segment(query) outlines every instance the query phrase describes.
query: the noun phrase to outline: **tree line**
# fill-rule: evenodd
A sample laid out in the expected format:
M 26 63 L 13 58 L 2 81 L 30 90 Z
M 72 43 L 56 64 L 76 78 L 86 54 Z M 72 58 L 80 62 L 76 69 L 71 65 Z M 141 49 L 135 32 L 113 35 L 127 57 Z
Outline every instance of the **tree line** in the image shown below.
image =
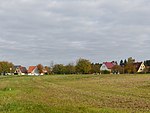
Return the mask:
M 118 73 L 119 71 L 119 74 L 133 74 L 137 73 L 137 65 L 135 65 L 136 63 L 135 64 L 135 59 L 134 59 L 131 57 L 130 57 L 126 60 L 127 59 L 123 60 L 125 61 L 121 60 L 119 65 L 115 65 L 112 69 L 113 74 L 114 73 Z M 140 73 L 150 73 L 150 60 L 145 60 L 147 61 L 144 61 L 145 68 L 143 72 Z
M 66 65 L 60 64 L 56 64 L 50 67 L 49 66 L 49 70 L 47 67 L 48 74 L 111 74 L 109 73 L 118 74 L 133 74 L 137 73 L 137 69 L 135 68 L 138 68 L 134 65 L 135 61 L 136 60 L 131 57 L 127 58 L 129 59 L 121 60 L 119 64 L 116 61 L 117 65 L 113 66 L 113 67 L 111 71 L 112 72 L 105 70 L 106 71 L 102 71 L 101 72 L 100 67 L 103 65 L 99 63 L 94 63 L 90 62 L 90 60 L 79 58 L 81 59 L 78 59 L 75 65 L 72 63 L 70 63 Z M 141 73 L 150 73 L 150 60 L 146 60 L 145 62 L 144 60 L 145 67 L 144 71 Z
M 93 63 L 89 60 L 80 58 L 76 62 L 76 64 L 70 63 L 66 65 L 62 64 L 55 64 L 51 66 L 43 66 L 42 64 L 38 64 L 37 67 L 40 73 L 51 74 L 97 74 L 104 73 L 108 74 L 111 72 L 106 71 L 102 72 L 101 70 L 100 72 L 100 68 L 102 64 L 98 63 Z M 117 62 L 117 65 L 113 66 L 112 71 L 112 73 L 117 74 L 117 73 L 122 74 L 133 74 L 137 72 L 135 65 L 134 66 L 135 58 L 134 60 L 131 56 L 130 58 L 123 60 L 121 60 L 119 64 Z M 0 73 L 5 75 L 5 73 L 14 73 L 15 70 L 14 65 L 13 63 L 5 61 L 1 61 L 0 64 Z M 144 63 L 146 67 L 143 73 L 149 73 L 150 71 L 150 60 L 145 60 Z
M 74 63 L 70 63 L 66 65 L 60 64 L 56 64 L 49 69 L 49 74 L 91 74 L 95 73 L 99 74 L 100 72 L 100 68 L 101 64 L 97 63 L 91 63 L 89 60 L 85 59 L 81 59 L 77 60 L 76 65 L 72 64 Z
M 77 60 L 77 61 L 75 65 L 72 63 L 70 63 L 66 65 L 60 64 L 56 64 L 52 66 L 43 66 L 42 64 L 38 64 L 37 67 L 39 71 L 39 73 L 52 74 L 85 74 L 100 73 L 100 68 L 101 64 L 97 63 L 91 63 L 89 60 L 85 59 L 81 59 Z M 15 72 L 15 67 L 13 63 L 5 61 L 1 61 L 0 64 L 0 74 L 4 75 L 9 73 L 10 74 Z

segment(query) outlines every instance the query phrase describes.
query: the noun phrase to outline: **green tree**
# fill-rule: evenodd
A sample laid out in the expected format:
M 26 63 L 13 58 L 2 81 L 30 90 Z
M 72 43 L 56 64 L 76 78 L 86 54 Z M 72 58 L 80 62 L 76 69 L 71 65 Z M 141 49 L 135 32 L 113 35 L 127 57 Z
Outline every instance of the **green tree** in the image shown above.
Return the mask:
M 128 58 L 128 63 L 134 63 L 135 61 L 136 60 L 131 57 Z
M 53 67 L 53 73 L 56 74 L 65 74 L 65 66 L 62 64 L 55 64 Z
M 124 68 L 124 72 L 129 74 L 133 74 L 136 73 L 136 68 L 134 64 L 135 63 L 135 59 L 134 59 L 131 57 L 129 57 L 127 62 L 126 59 L 124 62 L 125 64 L 123 68 Z
M 6 75 L 4 74 L 8 73 L 13 73 L 14 71 L 14 67 L 13 63 L 5 61 L 1 61 L 0 64 L 0 74 Z
M 100 74 L 110 74 L 110 71 L 106 70 L 104 70 L 100 72 L 102 73 Z
M 150 66 L 150 60 L 145 60 L 147 61 L 144 61 L 145 66 Z
M 113 74 L 122 74 L 123 72 L 123 67 L 119 66 L 121 65 L 116 65 L 114 66 L 113 66 L 112 70 Z
M 91 74 L 96 73 L 100 73 L 100 70 L 101 64 L 97 63 L 94 64 L 93 62 L 91 65 Z
M 123 60 L 120 61 L 120 66 L 123 67 L 124 65 Z
M 127 62 L 126 58 L 124 61 L 124 66 L 126 66 Z
M 150 73 L 150 66 L 146 66 L 144 70 L 144 73 Z
M 76 72 L 80 74 L 89 74 L 91 70 L 91 62 L 88 60 L 84 59 L 81 59 L 77 60 L 76 68 Z
M 127 63 L 127 65 L 125 67 L 125 73 L 132 74 L 136 73 L 136 68 L 133 63 Z
M 75 74 L 76 73 L 75 66 L 71 63 L 65 66 L 65 74 Z

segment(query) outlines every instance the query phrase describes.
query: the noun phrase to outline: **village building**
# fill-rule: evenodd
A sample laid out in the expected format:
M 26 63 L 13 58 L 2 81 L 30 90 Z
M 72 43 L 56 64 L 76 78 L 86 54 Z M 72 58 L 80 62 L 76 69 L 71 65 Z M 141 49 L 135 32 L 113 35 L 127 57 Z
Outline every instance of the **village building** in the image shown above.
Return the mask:
M 20 65 L 16 66 L 14 66 L 15 72 L 14 70 L 14 75 L 27 75 L 28 71 L 27 71 L 26 67 L 24 67 Z
M 40 75 L 39 71 L 37 67 L 38 66 L 29 66 L 28 73 L 28 75 L 36 75 L 36 76 Z
M 113 61 L 111 62 L 103 62 L 102 66 L 100 67 L 100 71 L 109 71 L 111 73 L 112 72 L 112 68 L 116 65 L 117 65 L 117 62 Z
M 40 72 L 40 75 L 47 75 L 48 73 L 48 72 L 44 67 L 41 74 Z
M 144 71 L 146 67 L 143 62 L 137 62 L 133 63 L 136 69 L 137 74 L 138 73 L 140 73 L 144 72 Z

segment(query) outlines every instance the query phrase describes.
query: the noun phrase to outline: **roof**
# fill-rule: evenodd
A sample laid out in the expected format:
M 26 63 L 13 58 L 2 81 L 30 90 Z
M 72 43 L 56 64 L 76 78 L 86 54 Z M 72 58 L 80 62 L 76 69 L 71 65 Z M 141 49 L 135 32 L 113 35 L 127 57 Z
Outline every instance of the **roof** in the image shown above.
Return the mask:
M 21 65 L 15 65 L 14 67 L 15 69 L 21 67 Z
M 29 66 L 28 73 L 30 73 L 34 70 L 35 70 L 37 66 Z
M 23 73 L 27 73 L 27 71 L 26 67 L 24 67 L 20 65 L 16 66 L 14 66 L 16 71 L 16 69 L 21 69 L 19 70 Z
M 112 69 L 113 67 L 113 66 L 117 65 L 113 62 L 106 62 L 102 63 L 105 64 L 108 69 Z
M 135 67 L 137 71 L 140 67 L 142 63 L 143 62 L 136 62 L 132 64 L 135 66 Z
M 27 71 L 26 67 L 20 67 L 21 72 L 23 73 L 27 73 Z

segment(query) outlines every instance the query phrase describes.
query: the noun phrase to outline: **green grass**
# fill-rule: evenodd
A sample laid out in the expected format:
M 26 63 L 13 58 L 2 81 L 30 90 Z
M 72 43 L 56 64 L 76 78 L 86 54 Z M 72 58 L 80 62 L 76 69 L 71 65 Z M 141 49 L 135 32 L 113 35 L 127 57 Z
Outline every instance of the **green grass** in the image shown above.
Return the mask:
M 42 76 L 38 77 L 32 76 L 16 76 L 0 77 L 0 113 L 150 113 L 150 75 L 50 75 L 48 76 Z

